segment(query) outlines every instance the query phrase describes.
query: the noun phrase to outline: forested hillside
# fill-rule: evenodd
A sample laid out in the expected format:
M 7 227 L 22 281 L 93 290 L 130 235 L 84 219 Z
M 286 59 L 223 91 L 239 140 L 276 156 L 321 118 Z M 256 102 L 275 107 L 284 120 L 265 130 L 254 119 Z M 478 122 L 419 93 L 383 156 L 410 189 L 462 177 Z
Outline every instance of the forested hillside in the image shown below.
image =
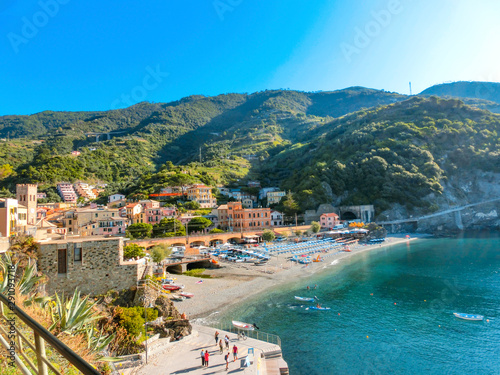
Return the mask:
M 408 97 L 398 94 L 358 87 L 338 91 L 311 93 L 277 90 L 269 90 L 252 94 L 230 94 L 213 97 L 193 96 L 171 103 L 141 103 L 125 109 L 105 112 L 44 112 L 30 116 L 0 116 L 0 133 L 4 140 L 0 142 L 0 187 L 3 195 L 13 194 L 16 183 L 35 183 L 52 198 L 56 199 L 54 187 L 57 182 L 82 180 L 93 183 L 108 183 L 107 193 L 144 194 L 158 192 L 162 186 L 201 181 L 211 185 L 257 179 L 265 186 L 277 186 L 295 193 L 302 210 L 316 207 L 319 203 L 376 204 L 379 210 L 397 203 L 410 207 L 430 207 L 429 194 L 441 194 L 447 177 L 472 169 L 499 172 L 499 116 L 488 111 L 472 107 L 457 99 L 446 100 L 435 97 Z M 472 98 L 465 101 L 487 109 L 488 102 Z M 112 132 L 109 140 L 102 134 L 96 142 L 96 133 Z M 79 151 L 81 155 L 72 155 L 71 151 Z

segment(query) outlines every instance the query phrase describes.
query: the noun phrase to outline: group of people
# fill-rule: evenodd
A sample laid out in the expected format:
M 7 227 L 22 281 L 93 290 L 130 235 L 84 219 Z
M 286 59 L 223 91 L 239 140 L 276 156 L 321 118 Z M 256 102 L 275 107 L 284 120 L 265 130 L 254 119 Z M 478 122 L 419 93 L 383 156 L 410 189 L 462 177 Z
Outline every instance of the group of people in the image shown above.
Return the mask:
M 222 339 L 221 337 L 219 340 L 219 333 L 217 330 L 215 333 L 215 342 L 216 346 L 219 346 L 219 350 L 222 355 L 224 351 L 224 347 L 223 340 L 225 343 L 225 347 L 228 351 L 224 357 L 226 364 L 226 370 L 228 370 L 230 353 L 229 336 L 227 335 Z M 201 353 L 202 367 L 209 367 L 209 359 L 210 355 L 208 350 L 202 350 Z M 236 345 L 233 345 L 232 351 L 233 355 L 233 362 L 238 359 L 238 349 Z

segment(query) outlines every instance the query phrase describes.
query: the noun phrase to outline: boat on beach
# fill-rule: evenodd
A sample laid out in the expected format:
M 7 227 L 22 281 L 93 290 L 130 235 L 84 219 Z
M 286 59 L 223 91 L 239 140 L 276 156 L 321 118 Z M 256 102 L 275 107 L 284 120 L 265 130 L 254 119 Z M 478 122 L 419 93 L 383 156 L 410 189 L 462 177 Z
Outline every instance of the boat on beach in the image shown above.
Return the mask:
M 484 316 L 480 315 L 469 314 L 453 312 L 454 316 L 461 319 L 477 321 L 482 321 L 484 318 Z
M 317 297 L 305 297 L 295 296 L 295 299 L 300 301 L 307 302 L 314 302 L 316 298 Z
M 170 296 L 170 300 L 177 301 L 183 301 L 187 298 L 179 295 L 174 295 L 174 294 Z
M 162 285 L 162 286 L 164 290 L 175 291 L 181 289 L 181 287 L 177 285 L 173 285 L 166 284 Z
M 240 330 L 251 331 L 255 329 L 254 325 L 242 322 L 236 321 L 232 321 L 233 326 L 238 329 Z
M 186 292 L 182 292 L 178 294 L 181 294 L 179 295 L 187 298 L 191 298 L 195 295 L 192 293 Z

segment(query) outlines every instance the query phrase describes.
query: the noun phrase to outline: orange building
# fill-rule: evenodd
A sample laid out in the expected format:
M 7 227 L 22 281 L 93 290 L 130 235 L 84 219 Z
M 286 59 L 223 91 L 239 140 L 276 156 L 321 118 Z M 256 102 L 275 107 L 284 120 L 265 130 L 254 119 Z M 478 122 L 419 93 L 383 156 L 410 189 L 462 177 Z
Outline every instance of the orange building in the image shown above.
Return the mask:
M 234 230 L 241 229 L 245 230 L 248 229 L 250 230 L 258 228 L 264 228 L 271 227 L 271 208 L 243 208 L 242 203 L 240 202 L 228 202 L 227 205 L 228 227 Z

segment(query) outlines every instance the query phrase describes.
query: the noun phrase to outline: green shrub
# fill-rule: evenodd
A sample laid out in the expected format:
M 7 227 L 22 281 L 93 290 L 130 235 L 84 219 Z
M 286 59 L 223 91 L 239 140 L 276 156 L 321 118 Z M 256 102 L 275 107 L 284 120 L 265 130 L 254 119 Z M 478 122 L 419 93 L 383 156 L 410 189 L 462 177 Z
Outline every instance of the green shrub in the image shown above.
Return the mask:
M 183 273 L 184 275 L 189 276 L 195 277 L 199 277 L 206 276 L 202 274 L 205 272 L 205 269 L 201 268 L 199 269 L 195 269 L 189 270 Z
M 145 320 L 142 316 L 141 311 L 141 307 L 136 306 L 136 307 L 125 308 L 121 308 L 120 316 L 120 320 L 119 324 L 126 329 L 129 334 L 133 336 L 138 336 L 144 329 Z
M 145 256 L 144 247 L 142 247 L 136 244 L 131 244 L 124 247 L 123 258 L 126 259 L 130 259 L 138 257 L 140 257 L 140 258 Z

